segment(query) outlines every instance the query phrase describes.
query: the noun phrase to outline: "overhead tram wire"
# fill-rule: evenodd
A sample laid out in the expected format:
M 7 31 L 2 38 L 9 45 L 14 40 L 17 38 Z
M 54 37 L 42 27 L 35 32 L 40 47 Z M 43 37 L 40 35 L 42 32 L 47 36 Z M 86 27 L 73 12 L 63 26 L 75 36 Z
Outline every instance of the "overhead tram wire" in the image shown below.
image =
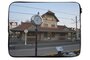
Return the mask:
M 48 10 L 48 9 L 35 7 L 26 6 L 14 5 L 12 6 L 14 6 L 27 8 L 37 9 L 42 10 Z M 76 16 L 75 14 L 72 14 L 60 11 L 54 10 L 50 10 L 52 11 L 59 12 L 57 13 L 62 13 L 67 15 L 71 15 Z M 72 18 L 70 19 L 68 19 L 74 21 L 75 22 Z M 64 19 L 65 19 L 65 18 L 64 17 Z
M 30 15 L 34 15 L 36 14 L 30 13 L 24 13 L 22 12 L 10 11 L 10 13 L 14 13 L 23 14 Z
M 34 15 L 36 14 L 30 13 L 26 13 L 14 11 L 10 11 L 10 13 L 15 13 L 28 15 Z M 67 19 L 72 20 L 72 18 L 68 18 L 60 17 L 56 17 L 62 19 Z M 64 25 L 66 24 L 62 21 L 62 22 Z
M 36 14 L 30 13 L 26 13 L 14 11 L 10 11 L 10 13 L 14 13 L 23 14 L 31 15 L 35 15 Z M 62 19 L 67 19 L 72 20 L 72 18 L 68 18 L 60 17 L 56 17 Z
M 75 21 L 71 18 L 62 17 L 58 17 L 58 18 L 63 19 L 68 19 L 74 22 L 75 24 Z
M 14 5 L 12 6 L 22 7 L 29 8 L 38 9 L 42 10 L 46 10 L 48 9 L 39 8 L 27 6 L 22 6 L 18 5 Z
M 73 18 L 68 18 L 64 17 L 66 18 L 62 17 L 57 17 L 63 19 L 67 19 L 71 20 Z
M 14 6 L 27 8 L 30 8 L 42 10 L 47 10 L 49 9 L 42 8 L 32 7 L 28 6 L 24 6 L 16 5 L 12 5 Z M 70 15 L 76 16 L 74 15 L 76 14 L 72 14 L 61 11 L 53 10 L 50 11 L 55 11 L 56 12 L 65 14 Z
M 30 15 L 34 15 L 36 14 L 30 13 L 25 13 L 13 11 L 10 11 L 10 13 L 14 13 L 21 14 Z M 64 25 L 66 24 L 62 22 Z M 62 18 L 65 19 L 67 18 Z M 60 18 L 59 16 L 58 18 Z

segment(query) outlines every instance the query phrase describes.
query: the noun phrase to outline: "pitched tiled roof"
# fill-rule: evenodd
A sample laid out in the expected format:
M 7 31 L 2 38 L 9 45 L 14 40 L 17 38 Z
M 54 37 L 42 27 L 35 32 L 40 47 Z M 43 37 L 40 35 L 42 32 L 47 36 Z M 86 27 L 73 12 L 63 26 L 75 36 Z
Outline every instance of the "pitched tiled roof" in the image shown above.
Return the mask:
M 50 27 L 39 27 L 42 29 L 46 29 L 49 30 L 47 29 L 54 30 L 62 30 L 66 28 L 67 27 L 63 26 L 59 25 L 59 26 L 56 27 L 58 28 Z
M 21 22 L 21 25 L 18 26 L 10 30 L 18 30 L 25 31 L 23 30 L 27 29 L 32 26 L 32 23 L 28 22 Z
M 59 25 L 57 28 L 45 27 L 40 27 L 39 30 L 43 32 L 45 31 L 48 32 L 64 32 L 69 31 L 64 29 L 68 27 Z
M 59 25 L 57 26 L 59 30 L 60 29 L 68 28 L 64 25 Z
M 40 27 L 37 29 L 41 32 L 67 32 L 69 31 L 64 29 L 68 27 L 64 26 L 58 25 L 57 28 L 44 27 Z M 31 28 L 33 26 L 32 23 L 28 22 L 22 22 L 21 25 L 20 25 L 15 28 L 11 29 L 11 31 L 25 31 L 23 30 L 28 29 L 28 31 L 35 31 L 35 27 Z

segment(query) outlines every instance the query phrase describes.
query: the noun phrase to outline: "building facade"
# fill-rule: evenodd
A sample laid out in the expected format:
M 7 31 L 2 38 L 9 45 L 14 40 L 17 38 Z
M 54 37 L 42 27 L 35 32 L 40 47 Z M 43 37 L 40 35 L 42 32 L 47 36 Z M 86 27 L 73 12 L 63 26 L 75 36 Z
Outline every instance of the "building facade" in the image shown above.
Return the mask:
M 9 22 L 9 29 L 10 29 L 14 28 L 18 26 L 18 23 L 13 21 L 11 22 Z
M 60 25 L 57 25 L 57 21 L 58 23 L 59 21 L 55 15 L 56 14 L 50 11 L 49 11 L 47 12 L 41 16 L 43 21 L 41 25 L 39 26 L 38 27 L 38 37 L 37 35 L 38 40 L 43 40 L 41 41 L 46 40 L 68 40 L 68 38 L 72 38 L 71 34 L 75 31 L 68 29 L 68 27 Z M 27 29 L 28 31 L 27 36 L 27 40 L 28 42 L 31 41 L 35 40 L 36 36 L 35 29 L 37 28 L 30 22 L 21 22 L 21 25 L 18 26 L 10 30 L 15 33 L 18 32 L 20 33 L 17 35 L 20 39 L 21 37 L 21 40 L 25 40 L 25 35 L 24 30 Z M 71 35 L 68 35 L 69 34 Z

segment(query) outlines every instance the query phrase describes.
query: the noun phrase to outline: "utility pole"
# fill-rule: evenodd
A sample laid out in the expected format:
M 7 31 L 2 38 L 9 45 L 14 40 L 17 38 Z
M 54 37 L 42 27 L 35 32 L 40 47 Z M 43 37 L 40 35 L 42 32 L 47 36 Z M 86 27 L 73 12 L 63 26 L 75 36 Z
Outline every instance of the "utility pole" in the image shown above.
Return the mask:
M 78 37 L 77 32 L 77 16 L 75 16 L 76 22 L 76 41 Z

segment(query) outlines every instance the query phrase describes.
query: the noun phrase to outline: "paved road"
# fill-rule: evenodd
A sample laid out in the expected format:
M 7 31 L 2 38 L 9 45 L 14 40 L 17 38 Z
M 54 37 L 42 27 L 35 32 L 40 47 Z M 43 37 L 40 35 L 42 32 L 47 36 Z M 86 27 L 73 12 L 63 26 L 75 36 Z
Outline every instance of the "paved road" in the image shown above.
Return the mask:
M 48 41 L 50 42 L 46 41 L 48 42 L 44 41 L 46 42 L 39 42 L 37 45 L 38 48 L 43 47 L 53 47 L 51 46 L 55 47 L 53 46 L 59 46 L 71 44 L 80 44 L 80 41 L 73 41 L 75 42 L 69 41 L 63 41 L 65 42 L 57 41 Z M 26 44 L 28 45 L 20 44 L 11 44 L 9 45 L 10 49 L 15 49 L 13 50 L 18 49 L 26 49 L 35 48 L 35 44 Z
M 53 54 L 57 54 L 58 51 L 56 49 L 57 46 L 60 46 L 58 47 L 63 46 L 64 51 L 68 51 L 79 50 L 80 48 L 80 44 L 78 43 L 71 44 L 69 43 L 70 44 L 65 44 L 57 45 L 59 44 L 52 46 L 47 46 L 49 45 L 45 46 L 41 46 L 41 48 L 39 45 L 38 50 L 38 56 L 43 56 Z M 35 56 L 35 48 L 27 48 L 29 49 L 25 48 L 27 49 L 17 49 L 13 50 L 13 49 L 10 50 L 10 54 L 13 56 Z M 44 45 L 43 43 L 42 45 Z

